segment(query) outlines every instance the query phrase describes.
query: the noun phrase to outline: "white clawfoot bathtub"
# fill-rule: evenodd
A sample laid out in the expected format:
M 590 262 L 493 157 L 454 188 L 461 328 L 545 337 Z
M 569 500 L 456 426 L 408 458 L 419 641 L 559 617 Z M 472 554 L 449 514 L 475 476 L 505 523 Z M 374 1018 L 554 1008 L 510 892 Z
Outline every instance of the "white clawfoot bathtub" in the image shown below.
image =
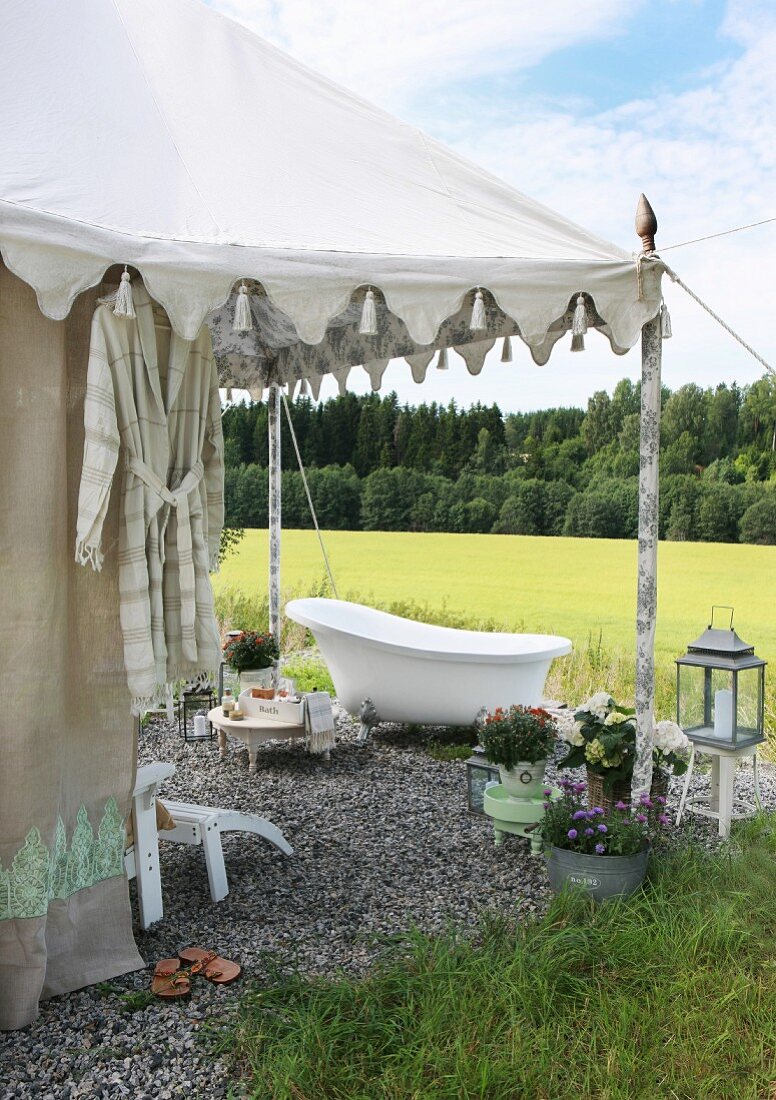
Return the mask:
M 319 598 L 291 600 L 284 611 L 289 618 L 311 629 L 331 674 L 339 702 L 350 714 L 362 716 L 361 740 L 365 740 L 371 727 L 381 721 L 441 725 L 467 725 L 473 723 L 483 706 L 489 710 L 514 704 L 537 705 L 542 698 L 545 680 L 553 659 L 572 652 L 569 639 L 550 635 L 491 633 L 454 629 L 415 622 L 355 603 Z

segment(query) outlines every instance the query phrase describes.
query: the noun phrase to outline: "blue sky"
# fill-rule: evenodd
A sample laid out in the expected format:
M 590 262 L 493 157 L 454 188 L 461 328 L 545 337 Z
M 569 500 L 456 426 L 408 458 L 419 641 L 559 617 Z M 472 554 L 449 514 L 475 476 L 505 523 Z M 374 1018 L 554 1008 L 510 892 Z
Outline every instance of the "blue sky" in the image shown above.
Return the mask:
M 659 218 L 658 247 L 776 215 L 776 4 L 771 0 L 634 0 L 491 0 L 483 7 L 466 0 L 383 0 L 379 6 L 346 0 L 211 0 L 212 6 L 242 22 L 294 56 L 433 135 L 533 197 L 627 249 L 637 248 L 632 219 L 639 192 L 648 194 Z M 538 408 L 555 403 L 583 405 L 594 389 L 612 389 L 621 376 L 639 377 L 638 348 L 620 359 L 594 333 L 583 356 L 558 347 L 547 367 L 537 369 L 523 350 L 511 365 L 502 365 L 493 353 L 478 379 L 468 377 L 463 362 L 453 354 L 448 373 L 431 371 L 423 387 L 412 383 L 406 363 L 390 364 L 383 385 L 410 401 L 498 402 L 505 410 Z M 776 361 L 771 299 L 776 250 L 776 224 L 665 254 L 682 278 L 770 361 Z M 669 386 L 755 380 L 763 370 L 672 284 L 664 290 L 673 318 L 674 339 L 664 344 L 664 379 Z M 365 391 L 370 387 L 362 371 L 353 371 L 348 388 Z

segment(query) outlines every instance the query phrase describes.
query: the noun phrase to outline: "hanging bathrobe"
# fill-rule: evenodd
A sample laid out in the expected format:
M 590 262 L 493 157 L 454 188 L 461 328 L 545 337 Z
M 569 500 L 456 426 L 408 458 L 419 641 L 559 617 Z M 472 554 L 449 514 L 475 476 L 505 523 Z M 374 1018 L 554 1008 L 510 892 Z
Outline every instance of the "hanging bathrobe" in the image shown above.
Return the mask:
M 209 571 L 216 569 L 223 518 L 223 441 L 217 375 L 206 325 L 193 342 L 184 340 L 173 331 L 155 328 L 154 310 L 146 290 L 138 284 L 133 289 L 136 318 L 114 315 L 112 301 L 99 305 L 93 317 L 84 418 L 85 439 L 77 524 L 76 560 L 99 570 L 103 561 L 102 530 L 115 470 L 120 467 L 122 503 L 118 553 L 119 559 L 120 614 L 126 670 L 134 714 L 162 703 L 175 680 L 202 681 L 213 676 L 221 658 Z

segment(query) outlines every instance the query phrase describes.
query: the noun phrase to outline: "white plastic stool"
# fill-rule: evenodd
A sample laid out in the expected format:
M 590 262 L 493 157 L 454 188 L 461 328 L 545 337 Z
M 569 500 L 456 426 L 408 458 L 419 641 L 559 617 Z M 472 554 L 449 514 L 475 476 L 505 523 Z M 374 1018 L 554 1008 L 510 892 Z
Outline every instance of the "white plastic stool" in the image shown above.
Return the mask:
M 676 820 L 678 826 L 685 810 L 717 819 L 719 835 L 724 838 L 730 837 L 731 820 L 752 817 L 762 805 L 757 763 L 757 744 L 743 746 L 732 749 L 728 747 L 712 745 L 705 742 L 696 744 L 691 738 L 691 751 Z M 694 766 L 696 751 L 713 756 L 710 794 L 687 797 Z M 734 798 L 734 777 L 738 760 L 749 755 L 753 758 L 753 774 L 754 802 Z

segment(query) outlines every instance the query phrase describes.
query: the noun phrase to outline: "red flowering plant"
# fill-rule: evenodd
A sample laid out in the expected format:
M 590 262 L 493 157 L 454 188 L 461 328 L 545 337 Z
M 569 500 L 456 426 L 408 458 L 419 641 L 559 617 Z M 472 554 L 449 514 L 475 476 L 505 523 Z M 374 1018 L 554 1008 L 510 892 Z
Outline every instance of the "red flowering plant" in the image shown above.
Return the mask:
M 542 708 L 513 705 L 506 710 L 499 708 L 486 715 L 479 737 L 489 762 L 509 770 L 513 769 L 518 763 L 529 763 L 534 764 L 551 756 L 554 748 L 558 728 L 551 714 Z
M 272 634 L 248 631 L 231 638 L 226 643 L 223 648 L 224 659 L 233 669 L 239 673 L 250 670 L 256 670 L 270 667 L 279 656 L 279 652 L 277 642 Z
M 560 849 L 592 855 L 620 856 L 637 854 L 656 840 L 664 828 L 670 824 L 666 811 L 666 799 L 662 795 L 653 799 L 643 792 L 634 807 L 620 800 L 608 812 L 602 807 L 588 807 L 585 797 L 586 784 L 564 777 L 558 781 L 562 792 L 559 798 L 553 798 L 550 788 L 545 788 L 544 815 L 540 828 L 541 835 L 546 844 Z

